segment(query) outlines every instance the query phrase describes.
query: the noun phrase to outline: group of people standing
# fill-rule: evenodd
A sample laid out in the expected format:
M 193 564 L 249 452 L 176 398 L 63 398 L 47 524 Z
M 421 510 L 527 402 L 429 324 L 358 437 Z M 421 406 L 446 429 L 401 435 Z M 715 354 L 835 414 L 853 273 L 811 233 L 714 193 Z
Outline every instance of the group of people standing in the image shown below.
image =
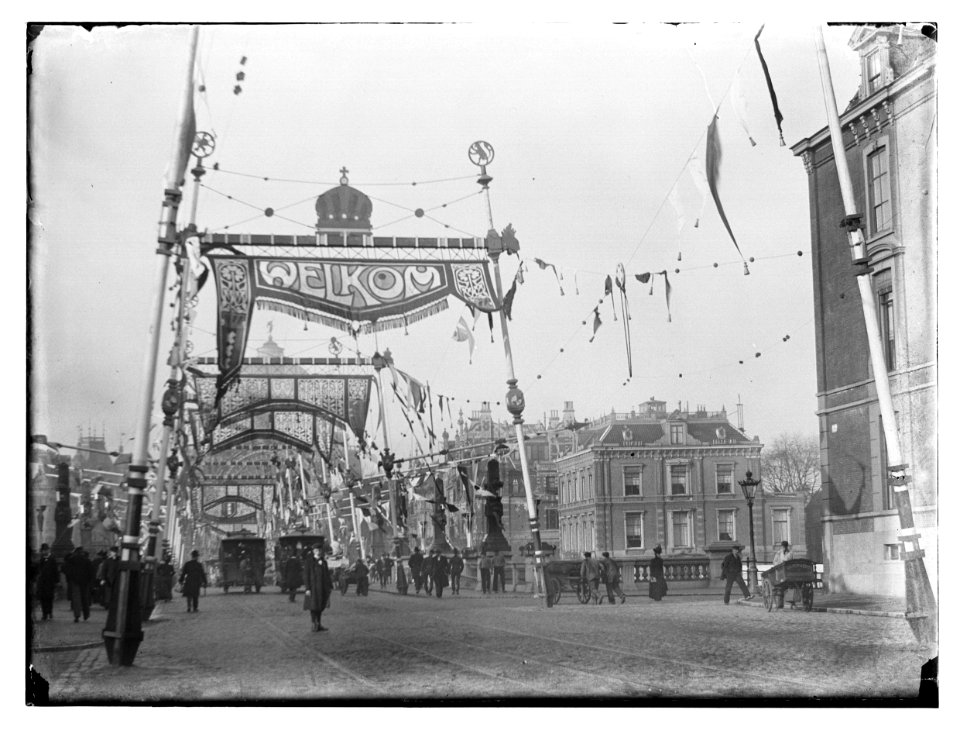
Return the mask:
M 438 598 L 442 597 L 443 589 L 450 586 L 452 595 L 459 595 L 461 579 L 464 568 L 464 561 L 458 549 L 454 549 L 451 559 L 442 555 L 438 549 L 433 549 L 425 557 L 418 546 L 409 557 L 408 564 L 416 595 L 423 589 L 427 595 L 435 594 Z M 409 584 L 402 566 L 402 561 L 397 562 L 398 571 L 397 588 L 402 595 L 407 593 Z
M 505 592 L 505 571 L 506 559 L 499 550 L 494 553 L 485 552 L 480 560 L 479 565 L 481 584 L 481 592 L 484 594 Z
M 45 543 L 40 547 L 40 556 L 33 569 L 34 592 L 41 605 L 41 621 L 53 620 L 53 606 L 58 588 L 62 588 L 61 575 L 66 582 L 66 594 L 75 622 L 89 619 L 92 604 L 99 604 L 105 609 L 109 607 L 119 570 L 118 547 L 112 547 L 107 551 L 101 551 L 92 559 L 86 549 L 77 547 L 64 557 L 61 565 L 52 554 L 49 545 Z

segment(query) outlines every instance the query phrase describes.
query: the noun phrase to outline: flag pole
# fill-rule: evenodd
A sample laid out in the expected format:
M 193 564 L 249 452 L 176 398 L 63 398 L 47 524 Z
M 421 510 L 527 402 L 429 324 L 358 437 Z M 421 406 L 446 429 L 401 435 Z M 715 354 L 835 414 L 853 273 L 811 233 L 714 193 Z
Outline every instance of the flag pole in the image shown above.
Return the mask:
M 112 598 L 106 625 L 102 633 L 109 662 L 114 665 L 132 666 L 143 637 L 139 591 L 140 575 L 139 536 L 149 457 L 149 435 L 159 347 L 159 338 L 163 317 L 168 263 L 177 241 L 176 222 L 182 194 L 181 187 L 195 125 L 193 113 L 193 76 L 199 27 L 193 26 L 190 36 L 186 83 L 182 99 L 174 154 L 166 177 L 158 238 L 157 259 L 155 267 L 152 315 L 142 373 L 138 419 L 132 461 L 128 469 L 128 498 L 124 531 L 121 540 L 120 566 L 115 594 Z
M 515 374 L 506 313 L 501 306 L 499 312 L 507 375 L 506 407 L 513 417 L 523 480 L 529 524 L 534 546 L 534 597 L 541 597 L 547 609 L 552 606 L 550 596 L 546 589 L 543 566 L 543 555 L 537 510 L 530 478 L 523 431 L 523 411 L 525 407 L 525 400 Z M 495 231 L 489 192 L 489 184 L 493 179 L 487 174 L 486 167 L 493 160 L 494 148 L 484 141 L 477 141 L 470 146 L 469 154 L 472 161 L 482 169 L 478 181 L 484 192 L 487 209 L 489 229 L 485 241 L 487 253 L 493 265 L 497 300 L 503 304 L 503 288 L 499 262 L 500 255 L 505 251 L 516 252 L 520 246 L 514 237 L 507 238 L 509 227 L 504 232 L 503 238 Z
M 887 452 L 887 483 L 893 487 L 899 518 L 900 529 L 898 533 L 904 553 L 907 619 L 918 641 L 931 647 L 936 645 L 938 608 L 924 563 L 919 530 L 915 527 L 906 471 L 908 467 L 904 462 L 880 331 L 868 259 L 862 232 L 862 214 L 857 212 L 857 205 L 843 142 L 839 116 L 822 29 L 817 26 L 816 43 L 827 118 L 845 214 L 841 224 L 847 231 L 860 294 L 871 362 Z

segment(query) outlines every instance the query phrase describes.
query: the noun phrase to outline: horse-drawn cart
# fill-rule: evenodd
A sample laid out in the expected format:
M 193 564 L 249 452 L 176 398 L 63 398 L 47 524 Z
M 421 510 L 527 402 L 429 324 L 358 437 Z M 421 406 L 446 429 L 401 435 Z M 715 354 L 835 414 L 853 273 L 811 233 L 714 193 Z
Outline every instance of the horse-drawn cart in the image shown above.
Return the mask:
M 792 559 L 777 565 L 762 573 L 762 595 L 766 609 L 770 611 L 775 607 L 782 608 L 784 604 L 784 595 L 786 590 L 791 588 L 799 591 L 799 599 L 804 610 L 811 611 L 813 606 L 814 588 L 817 578 L 814 563 L 806 559 Z
M 551 604 L 558 604 L 563 592 L 574 593 L 581 604 L 589 603 L 591 596 L 589 586 L 581 580 L 580 571 L 582 561 L 573 561 L 553 560 L 544 564 L 544 575 L 546 588 L 551 600 Z

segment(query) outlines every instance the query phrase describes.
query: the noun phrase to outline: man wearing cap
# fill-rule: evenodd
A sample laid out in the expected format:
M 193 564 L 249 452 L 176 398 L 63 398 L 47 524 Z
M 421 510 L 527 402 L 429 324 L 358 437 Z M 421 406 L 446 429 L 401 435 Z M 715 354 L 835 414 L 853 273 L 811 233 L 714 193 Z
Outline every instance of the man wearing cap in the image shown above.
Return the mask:
M 424 558 L 418 546 L 411 555 L 408 561 L 409 566 L 416 593 L 419 594 L 423 584 L 422 569 Z
M 56 559 L 51 555 L 49 545 L 45 543 L 40 547 L 40 558 L 36 570 L 36 593 L 40 601 L 42 613 L 42 621 L 52 618 L 55 590 L 60 581 L 60 571 Z
M 598 560 L 592 557 L 591 552 L 584 552 L 580 572 L 582 583 L 586 584 L 590 592 L 591 598 L 594 604 L 600 604 L 599 589 L 599 584 L 602 572 L 600 564 Z
M 187 612 L 198 612 L 198 603 L 201 586 L 207 587 L 207 579 L 205 571 L 198 559 L 200 552 L 194 549 L 191 553 L 191 560 L 185 563 L 181 572 L 179 580 L 183 594 L 187 600 Z
M 324 609 L 328 606 L 333 585 L 328 566 L 324 556 L 323 541 L 312 546 L 310 555 L 306 559 L 303 566 L 303 578 L 305 590 L 303 609 L 311 612 L 312 631 L 328 631 L 321 624 L 321 616 Z
M 742 546 L 735 545 L 724 559 L 722 563 L 721 572 L 721 579 L 726 581 L 724 596 L 724 604 L 729 604 L 731 589 L 733 584 L 737 583 L 743 595 L 744 600 L 752 598 L 742 578 L 742 562 L 740 554 Z
M 615 594 L 620 600 L 621 604 L 626 602 L 626 597 L 621 587 L 621 573 L 618 565 L 610 556 L 609 551 L 603 551 L 602 557 L 599 561 L 602 569 L 602 575 L 609 604 L 615 603 Z

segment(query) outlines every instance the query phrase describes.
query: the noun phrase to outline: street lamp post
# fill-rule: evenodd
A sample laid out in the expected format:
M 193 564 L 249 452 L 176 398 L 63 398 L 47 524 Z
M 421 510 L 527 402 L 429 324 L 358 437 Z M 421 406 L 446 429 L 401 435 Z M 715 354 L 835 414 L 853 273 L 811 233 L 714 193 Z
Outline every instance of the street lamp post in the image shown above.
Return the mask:
M 748 576 L 749 590 L 750 594 L 755 595 L 758 593 L 758 584 L 755 545 L 754 523 L 753 514 L 753 504 L 755 496 L 760 484 L 760 479 L 753 479 L 751 470 L 747 470 L 745 479 L 738 482 L 745 498 L 748 504 L 750 539 L 750 558 L 748 562 Z

